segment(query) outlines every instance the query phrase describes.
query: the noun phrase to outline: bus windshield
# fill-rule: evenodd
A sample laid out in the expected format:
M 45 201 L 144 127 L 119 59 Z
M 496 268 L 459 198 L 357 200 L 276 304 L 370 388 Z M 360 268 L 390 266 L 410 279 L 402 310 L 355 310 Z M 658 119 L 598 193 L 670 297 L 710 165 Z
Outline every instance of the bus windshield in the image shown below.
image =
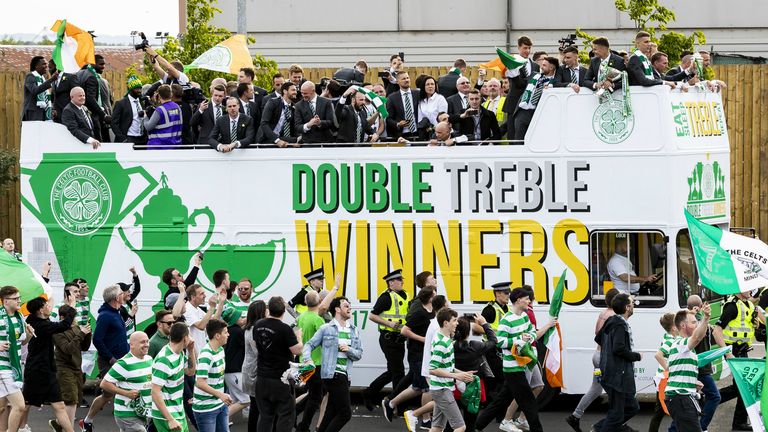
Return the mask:
M 687 298 L 691 295 L 698 295 L 705 301 L 714 301 L 719 299 L 723 296 L 713 292 L 703 285 L 701 283 L 697 269 L 688 229 L 681 229 L 676 236 L 676 250 L 679 306 L 686 307 Z

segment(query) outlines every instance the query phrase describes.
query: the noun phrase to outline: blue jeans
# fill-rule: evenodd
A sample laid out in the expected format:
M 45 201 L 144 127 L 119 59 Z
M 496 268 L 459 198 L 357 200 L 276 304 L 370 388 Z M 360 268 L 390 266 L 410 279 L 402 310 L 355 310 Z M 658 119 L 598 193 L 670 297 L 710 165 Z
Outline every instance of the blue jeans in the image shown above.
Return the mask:
M 228 407 L 225 405 L 215 410 L 207 412 L 194 412 L 194 416 L 197 423 L 197 428 L 199 432 L 229 432 Z

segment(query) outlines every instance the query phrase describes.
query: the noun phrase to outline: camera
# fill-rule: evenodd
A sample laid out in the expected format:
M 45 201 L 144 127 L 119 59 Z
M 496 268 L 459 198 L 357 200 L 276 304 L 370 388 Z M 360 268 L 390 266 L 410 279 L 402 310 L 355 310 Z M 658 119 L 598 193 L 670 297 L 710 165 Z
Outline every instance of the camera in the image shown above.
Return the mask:
M 559 50 L 561 51 L 565 48 L 571 46 L 576 45 L 577 34 L 569 34 L 562 38 L 557 41 L 560 45 Z
M 134 45 L 134 47 L 136 51 L 140 50 L 144 50 L 150 46 L 150 45 L 148 40 L 143 32 L 139 32 L 138 36 L 139 35 L 142 41 L 138 44 Z
M 190 87 L 183 90 L 182 101 L 186 103 L 197 105 L 204 101 L 206 99 L 202 91 L 202 89 L 194 87 Z
M 471 322 L 474 322 L 475 320 L 475 316 L 476 315 L 467 313 L 463 315 L 464 318 Z

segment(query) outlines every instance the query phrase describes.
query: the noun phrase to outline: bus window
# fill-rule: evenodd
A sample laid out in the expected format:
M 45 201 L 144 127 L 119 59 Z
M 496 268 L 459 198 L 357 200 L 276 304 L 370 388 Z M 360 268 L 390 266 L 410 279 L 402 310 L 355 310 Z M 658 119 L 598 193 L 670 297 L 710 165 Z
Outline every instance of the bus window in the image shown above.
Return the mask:
M 695 294 L 700 296 L 703 300 L 711 302 L 721 299 L 722 296 L 713 292 L 702 285 L 699 277 L 688 229 L 684 229 L 679 231 L 676 237 L 676 244 L 678 276 L 678 290 L 679 306 L 683 308 L 687 306 L 687 298 L 691 295 Z
M 666 304 L 666 239 L 660 231 L 593 231 L 590 236 L 590 284 L 591 302 L 598 307 L 604 307 L 604 294 L 612 288 L 632 294 L 636 297 L 638 307 L 660 307 Z

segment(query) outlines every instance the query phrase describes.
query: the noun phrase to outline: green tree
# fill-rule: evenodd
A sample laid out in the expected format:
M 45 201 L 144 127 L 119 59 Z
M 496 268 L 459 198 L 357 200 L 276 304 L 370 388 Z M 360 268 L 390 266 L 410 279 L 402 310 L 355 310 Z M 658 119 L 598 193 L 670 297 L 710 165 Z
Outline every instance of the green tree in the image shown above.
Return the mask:
M 679 32 L 670 31 L 663 34 L 659 39 L 659 51 L 663 52 L 668 55 L 670 68 L 680 63 L 681 56 L 684 51 L 688 51 L 693 52 L 696 44 L 700 45 L 706 43 L 706 38 L 702 31 L 694 31 L 689 37 Z
M 7 150 L 0 149 L 0 189 L 13 182 L 18 178 L 13 169 L 18 166 L 16 156 Z

